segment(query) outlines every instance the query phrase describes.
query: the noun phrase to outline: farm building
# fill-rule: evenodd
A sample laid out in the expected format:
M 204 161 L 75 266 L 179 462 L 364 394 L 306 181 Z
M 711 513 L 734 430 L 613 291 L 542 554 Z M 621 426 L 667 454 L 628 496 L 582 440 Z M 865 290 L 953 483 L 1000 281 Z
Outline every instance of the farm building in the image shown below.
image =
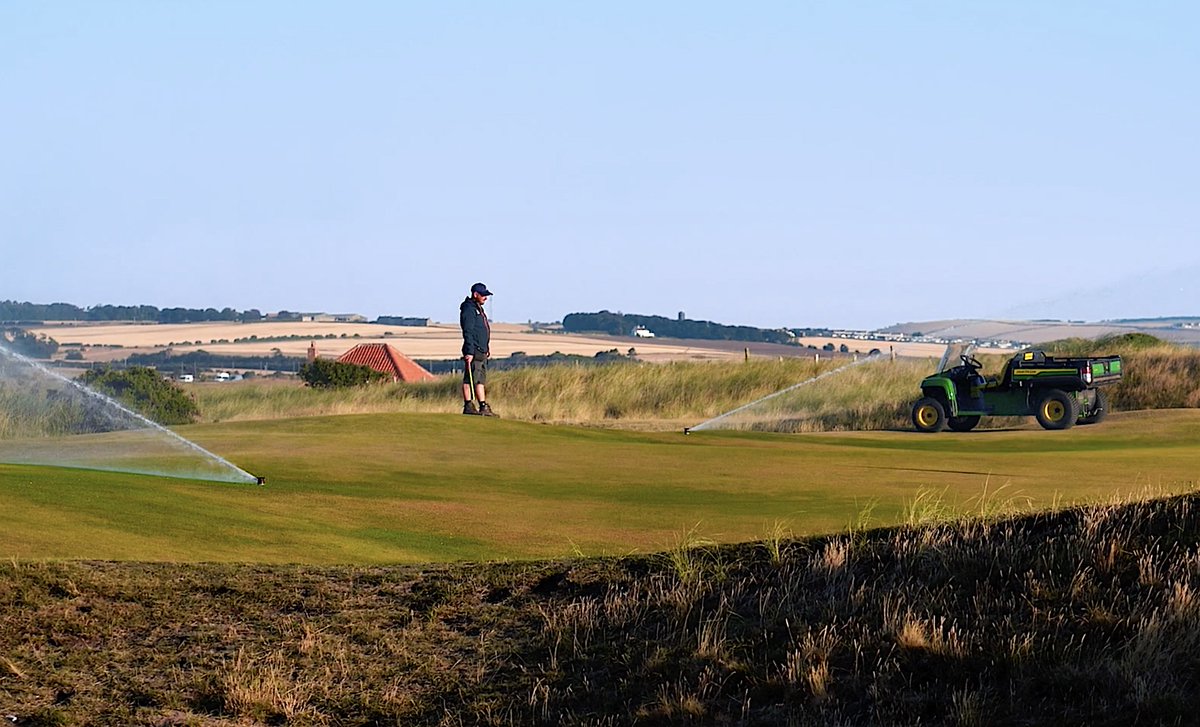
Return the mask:
M 364 343 L 358 345 L 338 358 L 338 362 L 367 366 L 391 376 L 394 382 L 413 382 L 431 380 L 435 378 L 432 374 L 390 345 L 383 343 Z
M 308 322 L 332 322 L 355 323 L 363 323 L 367 322 L 367 318 L 360 314 L 340 314 L 318 313 L 301 313 L 298 314 L 301 321 Z

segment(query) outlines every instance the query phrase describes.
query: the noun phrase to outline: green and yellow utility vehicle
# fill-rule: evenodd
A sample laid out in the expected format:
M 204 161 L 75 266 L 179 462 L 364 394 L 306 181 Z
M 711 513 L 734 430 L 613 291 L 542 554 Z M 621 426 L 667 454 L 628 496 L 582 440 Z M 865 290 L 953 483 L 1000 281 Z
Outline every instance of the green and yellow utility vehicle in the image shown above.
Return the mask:
M 948 350 L 939 371 L 921 381 L 922 397 L 912 407 L 912 422 L 919 432 L 938 432 L 947 427 L 954 431 L 965 432 L 975 428 L 983 416 L 1035 416 L 1040 425 L 1047 429 L 1067 429 L 1077 424 L 1089 424 L 1101 421 L 1108 411 L 1107 397 L 1099 387 L 1120 381 L 1122 374 L 1121 356 L 1086 358 L 1055 358 L 1035 349 L 1027 349 L 1014 355 L 995 376 L 982 376 L 983 365 L 970 354 L 959 355 L 961 364 L 948 368 L 944 367 L 952 352 Z

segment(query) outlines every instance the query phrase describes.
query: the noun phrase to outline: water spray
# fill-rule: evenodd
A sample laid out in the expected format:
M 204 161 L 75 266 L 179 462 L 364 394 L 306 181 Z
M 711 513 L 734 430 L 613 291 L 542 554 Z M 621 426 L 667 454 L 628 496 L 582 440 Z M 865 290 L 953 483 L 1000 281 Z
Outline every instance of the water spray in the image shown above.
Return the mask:
M 878 353 L 831 370 L 778 391 L 705 421 L 697 425 L 684 428 L 683 432 L 686 436 L 692 432 L 708 428 L 713 424 L 726 418 L 741 412 L 765 401 L 775 398 L 799 388 L 813 383 L 856 366 L 879 360 L 884 357 L 882 353 Z
M 65 384 L 88 399 L 98 402 L 108 409 L 113 409 L 139 425 L 141 430 L 148 430 L 165 438 L 168 442 L 200 456 L 230 473 L 226 481 L 265 484 L 265 477 L 253 475 L 221 457 L 123 405 L 119 402 L 12 350 L 0 345 L 0 357 L 7 357 L 53 380 Z M 105 413 L 113 421 L 117 420 L 109 411 Z

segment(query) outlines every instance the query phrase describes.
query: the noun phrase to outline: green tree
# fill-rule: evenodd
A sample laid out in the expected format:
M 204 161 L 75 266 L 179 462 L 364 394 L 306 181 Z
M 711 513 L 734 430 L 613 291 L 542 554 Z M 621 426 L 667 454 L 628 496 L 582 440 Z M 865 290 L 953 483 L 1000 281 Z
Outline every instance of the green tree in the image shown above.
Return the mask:
M 386 379 L 388 375 L 365 366 L 344 363 L 323 359 L 317 359 L 302 366 L 298 372 L 300 377 L 308 386 L 316 388 L 345 388 L 364 385 Z
M 104 369 L 88 370 L 77 380 L 93 389 L 109 396 L 149 419 L 163 425 L 185 424 L 193 422 L 199 417 L 199 411 L 194 399 L 173 383 L 164 379 L 156 370 L 143 367 L 132 367 L 122 370 Z
M 59 349 L 59 343 L 52 338 L 43 335 L 36 335 L 17 328 L 11 328 L 6 330 L 0 338 L 0 342 L 7 346 L 12 351 L 30 358 L 48 359 Z
M 660 316 L 614 313 L 605 310 L 598 313 L 570 313 L 562 319 L 563 330 L 569 332 L 603 332 L 612 335 L 630 335 L 637 326 L 644 326 L 659 336 L 694 339 L 756 341 L 787 343 L 791 337 L 789 332 L 781 330 L 762 329 L 746 326 L 732 326 L 706 321 L 683 319 L 670 319 Z

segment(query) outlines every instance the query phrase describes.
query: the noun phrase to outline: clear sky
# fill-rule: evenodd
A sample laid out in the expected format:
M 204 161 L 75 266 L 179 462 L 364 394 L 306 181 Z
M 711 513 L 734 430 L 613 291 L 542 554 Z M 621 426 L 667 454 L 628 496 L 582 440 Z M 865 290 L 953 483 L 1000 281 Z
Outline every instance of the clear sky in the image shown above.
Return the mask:
M 0 300 L 394 314 L 453 320 L 471 282 L 484 281 L 494 290 L 493 317 L 504 321 L 555 320 L 570 312 L 606 309 L 763 326 L 880 327 L 897 322 L 955 317 L 1106 318 L 1200 313 L 1200 4 L 1180 1 L 829 2 L 343 2 L 257 1 L 35 2 L 0 2 Z

